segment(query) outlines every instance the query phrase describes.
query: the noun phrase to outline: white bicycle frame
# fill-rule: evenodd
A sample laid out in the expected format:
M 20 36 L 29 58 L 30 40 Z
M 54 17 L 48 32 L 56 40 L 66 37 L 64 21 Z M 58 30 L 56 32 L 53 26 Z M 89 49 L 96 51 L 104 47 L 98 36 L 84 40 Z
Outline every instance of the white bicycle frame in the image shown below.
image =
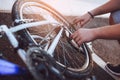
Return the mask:
M 56 24 L 58 23 L 47 21 L 40 21 L 38 22 L 34 22 L 23 24 L 9 28 L 5 25 L 1 25 L 0 28 L 0 32 L 4 32 L 7 36 L 10 42 L 13 47 L 13 48 L 17 49 L 17 51 L 19 55 L 23 60 L 25 63 L 26 61 L 25 55 L 26 53 L 23 49 L 19 48 L 19 44 L 18 46 L 19 43 L 14 35 L 15 32 L 28 28 L 35 26 L 37 26 L 42 27 L 39 25 L 52 24 Z M 59 40 L 61 36 L 63 30 L 62 26 L 61 29 L 55 38 L 51 45 L 47 51 L 47 53 L 51 55 L 52 57 L 53 55 L 53 51 L 54 53 L 55 47 L 56 47 Z
M 50 24 L 57 24 L 62 26 L 62 25 L 55 22 L 45 21 L 40 21 L 36 22 L 32 22 L 24 24 L 23 24 L 9 28 L 5 25 L 1 25 L 0 28 L 0 32 L 4 32 L 7 36 L 10 42 L 13 47 L 13 48 L 17 49 L 17 51 L 19 55 L 26 64 L 26 59 L 25 55 L 26 53 L 23 49 L 19 48 L 19 44 L 18 46 L 19 43 L 14 35 L 15 32 L 28 28 L 32 27 L 37 26 L 41 27 L 41 25 Z M 66 27 L 66 26 L 62 27 L 59 28 L 61 28 L 59 32 L 54 39 L 50 46 L 50 47 L 45 50 L 47 53 L 53 57 L 54 55 L 54 51 L 57 45 L 59 40 L 61 39 L 59 38 L 63 35 L 62 34 L 64 27 L 71 35 L 71 33 Z M 86 58 L 87 58 L 86 63 L 83 67 L 82 69 L 86 68 L 89 64 L 88 53 L 86 48 L 84 44 L 83 45 L 83 46 L 85 50 L 86 55 L 87 53 Z

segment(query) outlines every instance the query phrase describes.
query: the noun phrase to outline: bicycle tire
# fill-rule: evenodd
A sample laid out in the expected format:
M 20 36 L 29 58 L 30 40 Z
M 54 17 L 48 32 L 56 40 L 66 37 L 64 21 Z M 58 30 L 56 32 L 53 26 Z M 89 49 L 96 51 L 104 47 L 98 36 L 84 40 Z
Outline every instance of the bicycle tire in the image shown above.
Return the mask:
M 58 62 L 55 63 L 59 66 L 56 67 L 61 70 L 62 72 L 63 70 L 63 74 L 65 74 L 67 76 L 75 78 L 79 78 L 84 77 L 89 74 L 90 74 L 93 64 L 92 58 L 91 57 L 91 53 L 90 53 L 88 48 L 85 43 L 84 47 L 87 49 L 89 59 L 89 63 L 87 67 L 86 68 L 82 70 L 81 67 L 83 65 L 85 61 L 84 59 L 83 62 L 82 62 L 78 59 L 78 57 L 82 59 L 80 56 L 85 57 L 84 52 L 81 52 L 81 50 L 76 50 L 76 48 L 72 45 L 69 42 L 68 38 L 66 38 L 66 35 L 63 35 L 64 39 L 65 38 L 65 42 L 63 38 L 62 40 L 61 38 L 61 42 L 63 40 L 63 43 L 59 42 L 60 43 L 65 46 L 63 47 L 59 47 L 62 45 L 58 44 L 59 48 L 60 49 L 66 51 L 64 50 L 71 51 L 72 53 L 68 55 L 69 54 L 65 53 L 67 54 L 57 53 L 62 51 L 59 50 L 58 52 L 56 48 L 54 59 Z M 33 15 L 33 12 L 29 14 L 25 14 L 25 16 L 23 14 L 21 18 L 21 13 L 20 11 L 22 6 L 22 10 L 25 5 L 26 8 L 29 2 L 29 7 L 31 3 L 31 6 L 36 6 L 33 8 L 42 9 L 48 12 L 47 14 L 49 14 L 51 16 L 57 21 L 65 26 L 70 27 L 68 28 L 73 28 L 72 25 L 57 11 L 53 8 L 47 4 L 41 1 L 35 0 L 17 0 L 13 7 L 12 12 L 12 18 L 15 23 L 15 20 L 21 20 L 23 16 L 25 19 L 31 19 L 30 14 L 34 16 L 31 18 L 35 19 L 35 20 L 37 19 L 40 20 L 41 20 L 41 16 L 38 17 L 38 14 L 35 12 L 37 15 L 36 19 L 35 18 L 35 15 Z M 28 31 L 30 30 L 25 29 L 23 30 L 22 30 L 18 32 L 17 31 L 17 35 L 20 35 L 22 40 L 23 44 L 27 44 L 24 46 L 28 46 L 30 43 L 34 44 L 36 43 L 32 40 L 30 35 L 28 34 L 30 33 L 32 33 Z M 70 60 L 71 61 L 66 62 L 64 58 L 70 59 Z M 14 24 L 17 25 L 21 24 L 21 22 L 20 22 L 18 23 Z M 75 69 L 78 67 L 75 66 L 79 66 L 81 68 Z M 67 46 L 68 49 L 63 49 Z M 59 54 L 65 55 L 64 56 L 64 57 L 60 55 Z M 78 64 L 81 62 L 82 65 L 79 65 Z M 25 17 L 26 15 L 28 15 L 28 18 Z M 34 3 L 38 4 L 36 5 L 32 4 Z M 57 56 L 56 58 L 56 55 L 59 55 L 59 57 Z M 58 58 L 62 58 L 60 59 L 58 61 Z M 55 30 L 54 32 L 57 34 Z M 71 60 L 70 57 L 71 58 L 73 59 Z M 43 16 L 42 18 L 44 18 Z M 71 29 L 73 30 L 75 29 Z M 74 50 L 74 54 L 73 52 Z M 23 22 L 24 24 L 24 21 Z M 59 61 L 60 60 L 62 61 Z

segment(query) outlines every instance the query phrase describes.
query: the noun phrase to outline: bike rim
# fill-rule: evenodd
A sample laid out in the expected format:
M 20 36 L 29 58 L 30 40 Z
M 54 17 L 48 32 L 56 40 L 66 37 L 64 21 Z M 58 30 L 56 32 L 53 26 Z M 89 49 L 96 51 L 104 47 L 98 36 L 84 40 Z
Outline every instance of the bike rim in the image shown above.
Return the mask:
M 54 53 L 55 53 L 54 59 L 55 58 L 56 60 L 56 64 L 57 62 L 60 66 L 64 67 L 68 67 L 66 68 L 72 71 L 82 71 L 87 68 L 89 64 L 89 59 L 87 54 L 87 57 L 85 56 L 86 54 L 81 54 L 81 51 L 79 50 L 77 50 L 73 47 L 71 45 L 67 40 L 68 38 L 65 36 L 66 37 L 63 36 L 59 42 L 59 43 Z M 43 16 L 47 16 L 47 17 L 43 17 L 46 19 L 50 20 L 54 20 L 56 23 L 56 21 L 60 24 L 58 25 L 54 28 L 52 26 L 56 24 L 54 24 L 46 25 L 46 30 L 44 26 L 44 29 L 42 29 L 36 28 L 36 31 L 33 31 L 33 33 L 38 32 L 36 37 L 36 34 L 32 34 L 28 29 L 28 33 L 30 33 L 29 37 L 30 36 L 32 35 L 30 34 L 35 35 L 32 38 L 35 43 L 38 44 L 37 40 L 38 38 L 38 40 L 41 39 L 43 40 L 42 43 L 43 41 L 42 45 L 43 45 L 42 48 L 45 48 L 43 44 L 44 44 L 47 42 L 47 43 L 51 43 L 52 40 L 50 39 L 53 39 L 56 35 L 57 33 L 57 28 L 59 31 L 60 26 L 62 25 L 66 25 L 65 26 L 69 24 L 65 24 L 68 23 L 63 19 L 61 19 L 65 21 L 61 21 L 59 18 L 58 22 L 57 19 L 59 16 L 56 14 L 52 15 L 51 13 L 47 12 L 46 12 L 47 14 L 46 14 Z M 33 19 L 31 18 L 35 17 L 34 18 L 36 21 L 38 17 L 36 16 L 36 19 L 35 16 L 32 16 L 34 17 L 30 18 L 30 14 L 32 14 L 33 15 L 33 13 L 39 13 L 39 11 L 32 10 L 34 8 L 38 9 L 42 8 L 40 9 L 44 11 L 40 11 L 43 12 L 45 12 L 44 9 L 47 8 L 48 12 L 49 10 L 48 8 L 42 5 L 35 2 L 28 2 L 24 4 L 23 4 L 20 10 L 20 19 L 24 21 L 26 19 Z M 26 15 L 27 13 L 27 16 L 29 11 L 27 10 L 30 10 L 33 12 L 30 12 L 28 18 L 23 15 Z M 53 38 L 47 37 L 45 37 L 47 34 L 51 34 L 48 36 L 52 36 Z M 46 33 L 45 36 L 44 36 L 43 32 Z M 57 15 L 57 17 L 56 16 L 54 17 L 52 16 Z M 64 24 L 62 23 L 64 22 L 66 23 Z M 42 34 L 42 36 L 38 36 L 40 35 Z M 42 13 L 41 13 L 42 15 L 44 14 Z M 48 14 L 49 14 L 51 15 L 47 15 Z M 50 18 L 46 18 L 48 17 L 49 17 Z M 62 34 L 64 35 L 65 35 L 66 34 Z M 35 39 L 36 38 L 37 36 L 37 39 Z M 87 60 L 85 59 L 88 58 Z M 32 6 L 30 7 L 28 6 Z M 23 12 L 24 11 L 26 12 Z M 26 14 L 23 14 L 24 13 Z M 48 32 L 50 33 L 47 33 Z M 32 7 L 33 6 L 33 8 Z

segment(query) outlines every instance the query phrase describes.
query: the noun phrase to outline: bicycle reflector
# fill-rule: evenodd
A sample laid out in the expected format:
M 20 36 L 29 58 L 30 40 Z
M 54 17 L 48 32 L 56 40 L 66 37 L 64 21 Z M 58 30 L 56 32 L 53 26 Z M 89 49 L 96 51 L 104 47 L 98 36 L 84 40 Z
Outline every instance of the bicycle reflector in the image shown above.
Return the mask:
M 21 68 L 21 67 L 11 62 L 1 59 L 0 60 L 0 76 L 5 75 L 18 75 L 26 73 L 26 72 L 25 68 Z

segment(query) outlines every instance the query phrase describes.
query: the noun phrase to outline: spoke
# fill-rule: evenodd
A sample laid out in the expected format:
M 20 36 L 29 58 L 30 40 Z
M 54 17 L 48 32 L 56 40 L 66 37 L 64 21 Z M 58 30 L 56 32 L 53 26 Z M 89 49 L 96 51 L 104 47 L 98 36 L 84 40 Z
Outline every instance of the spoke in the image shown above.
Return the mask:
M 49 39 L 53 37 L 50 37 L 50 36 L 53 31 L 54 31 L 55 27 L 53 27 L 51 31 L 50 29 L 50 31 L 44 38 L 44 39 L 48 39 L 51 40 Z M 40 44 L 45 40 L 43 40 L 38 44 Z
M 57 62 L 65 66 L 66 67 L 71 68 L 72 70 L 76 69 L 80 69 L 84 63 L 85 62 L 85 58 L 83 54 L 82 55 L 80 51 L 77 50 L 79 49 L 78 46 L 74 45 L 68 42 L 68 39 L 70 35 L 72 32 L 73 31 L 68 28 L 69 23 L 67 23 L 67 21 L 58 14 L 50 9 L 50 10 L 44 6 L 42 6 L 42 7 L 37 4 L 36 5 L 32 3 L 32 4 L 27 3 L 26 6 L 23 7 L 24 11 L 20 12 L 22 13 L 26 13 L 21 15 L 22 17 L 22 19 L 26 19 L 27 21 L 27 19 L 32 20 L 33 18 L 33 22 L 35 19 L 35 23 L 37 21 L 50 21 L 51 23 L 43 25 L 41 25 L 41 28 L 39 27 L 41 29 L 35 28 L 36 26 L 32 29 L 30 30 L 36 29 L 33 33 L 29 31 L 28 32 L 30 33 L 30 37 L 32 35 L 34 36 L 32 36 L 34 40 L 35 40 L 38 45 L 40 45 L 40 48 L 44 50 L 53 57 L 54 57 Z M 60 29 L 63 29 L 63 32 L 58 36 L 58 40 L 56 37 L 59 33 Z M 63 34 L 62 36 L 64 37 L 60 37 L 61 35 L 62 34 Z M 69 27 L 71 27 L 70 25 Z M 29 14 L 26 14 L 27 13 Z M 53 54 L 54 53 L 56 54 Z

